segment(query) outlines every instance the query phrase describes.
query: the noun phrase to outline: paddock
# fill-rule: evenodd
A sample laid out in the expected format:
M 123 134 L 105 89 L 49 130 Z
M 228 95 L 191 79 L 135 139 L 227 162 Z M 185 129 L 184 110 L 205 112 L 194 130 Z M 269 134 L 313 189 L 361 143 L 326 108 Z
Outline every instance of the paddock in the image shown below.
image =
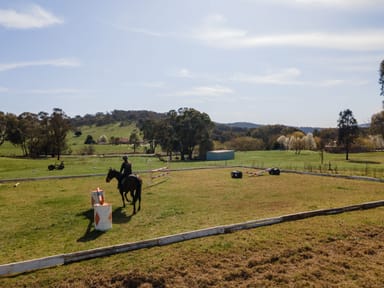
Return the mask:
M 130 215 L 131 208 L 124 209 L 119 206 L 120 200 L 115 185 L 105 184 L 104 177 L 41 180 L 21 182 L 19 186 L 13 187 L 12 183 L 3 183 L 0 188 L 2 203 L 7 203 L 7 209 L 0 210 L 0 215 L 4 220 L 4 232 L 0 235 L 2 243 L 7 243 L 1 255 L 1 264 L 26 261 L 54 255 L 64 255 L 109 247 L 117 247 L 126 243 L 137 243 L 174 235 L 178 238 L 185 233 L 219 227 L 225 232 L 228 225 L 292 215 L 306 211 L 312 211 L 345 207 L 353 207 L 362 203 L 381 201 L 383 194 L 381 183 L 369 182 L 360 179 L 356 180 L 287 173 L 283 173 L 278 177 L 267 175 L 260 177 L 245 177 L 241 179 L 233 179 L 229 176 L 232 168 L 172 171 L 172 176 L 164 184 L 145 188 L 143 194 L 142 210 L 134 216 Z M 107 232 L 98 232 L 93 229 L 89 206 L 89 190 L 93 187 L 99 187 L 105 191 L 106 198 L 113 203 L 113 228 Z M 199 243 L 202 250 L 207 243 L 219 243 L 228 237 L 225 233 Z M 86 261 L 78 264 L 64 265 L 70 270 L 78 265 L 88 265 Z M 196 240 L 173 245 L 193 246 Z M 331 216 L 324 220 L 315 220 L 332 223 L 336 219 Z M 303 222 L 292 222 L 289 227 L 302 226 Z M 16 195 L 20 188 L 27 202 Z M 150 173 L 143 174 L 144 182 L 149 181 Z M 155 249 L 160 254 L 160 249 L 171 251 L 163 246 Z M 271 228 L 265 227 L 260 230 L 266 233 Z M 271 230 L 277 231 L 284 226 L 272 225 L 278 227 Z M 258 236 L 260 229 L 252 230 Z M 28 241 L 23 240 L 27 234 Z

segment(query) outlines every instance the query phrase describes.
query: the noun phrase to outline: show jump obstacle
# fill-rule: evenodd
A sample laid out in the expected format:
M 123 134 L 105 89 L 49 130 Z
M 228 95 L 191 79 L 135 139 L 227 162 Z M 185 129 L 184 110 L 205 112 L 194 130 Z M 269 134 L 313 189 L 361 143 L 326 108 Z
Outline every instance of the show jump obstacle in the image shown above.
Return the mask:
M 100 231 L 104 231 L 108 230 L 112 228 L 112 206 L 110 203 L 106 203 L 105 200 L 104 191 L 99 188 L 97 188 L 97 190 L 91 192 L 91 204 L 94 210 L 94 219 L 95 229 Z
M 170 171 L 168 167 L 167 166 L 156 169 L 154 169 L 150 170 L 150 186 L 151 186 L 162 183 L 162 182 L 167 181 L 170 175 Z

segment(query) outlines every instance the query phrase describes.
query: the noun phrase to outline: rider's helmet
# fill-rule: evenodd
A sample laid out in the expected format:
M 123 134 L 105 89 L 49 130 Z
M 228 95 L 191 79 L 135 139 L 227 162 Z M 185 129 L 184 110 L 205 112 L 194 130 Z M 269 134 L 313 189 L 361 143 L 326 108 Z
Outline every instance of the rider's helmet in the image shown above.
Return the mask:
M 128 160 L 128 155 L 127 157 L 126 155 L 121 158 L 124 160 Z

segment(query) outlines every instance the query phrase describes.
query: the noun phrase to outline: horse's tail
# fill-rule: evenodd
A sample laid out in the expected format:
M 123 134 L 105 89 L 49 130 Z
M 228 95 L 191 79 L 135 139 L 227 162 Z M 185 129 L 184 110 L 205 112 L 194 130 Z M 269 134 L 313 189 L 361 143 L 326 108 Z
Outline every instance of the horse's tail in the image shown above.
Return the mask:
M 142 179 L 138 176 L 136 177 L 137 181 L 137 191 L 139 195 L 141 195 L 142 187 Z

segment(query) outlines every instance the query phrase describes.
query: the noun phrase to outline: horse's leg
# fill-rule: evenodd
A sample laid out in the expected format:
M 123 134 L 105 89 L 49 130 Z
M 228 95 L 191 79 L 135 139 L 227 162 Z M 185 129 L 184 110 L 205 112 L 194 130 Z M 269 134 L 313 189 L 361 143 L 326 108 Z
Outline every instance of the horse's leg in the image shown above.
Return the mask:
M 142 183 L 140 179 L 139 178 L 137 184 L 138 182 L 138 184 L 136 188 L 137 188 L 136 190 L 136 194 L 138 201 L 139 199 L 139 204 L 138 211 L 140 211 L 141 207 L 141 197 L 142 187 Z
M 128 191 L 127 190 L 124 194 L 125 198 L 128 203 L 131 202 L 128 198 L 127 195 Z
M 140 211 L 141 207 L 141 188 L 138 188 L 137 191 L 136 195 L 137 193 L 137 198 L 139 202 L 138 211 Z
M 133 197 L 132 201 L 133 209 L 133 213 L 132 213 L 133 215 L 136 214 L 136 204 L 137 198 L 136 194 L 137 196 L 137 192 L 136 190 L 132 190 L 131 193 L 132 197 Z
M 125 203 L 124 198 L 123 191 L 120 191 L 121 197 L 122 197 L 123 207 L 125 207 Z

